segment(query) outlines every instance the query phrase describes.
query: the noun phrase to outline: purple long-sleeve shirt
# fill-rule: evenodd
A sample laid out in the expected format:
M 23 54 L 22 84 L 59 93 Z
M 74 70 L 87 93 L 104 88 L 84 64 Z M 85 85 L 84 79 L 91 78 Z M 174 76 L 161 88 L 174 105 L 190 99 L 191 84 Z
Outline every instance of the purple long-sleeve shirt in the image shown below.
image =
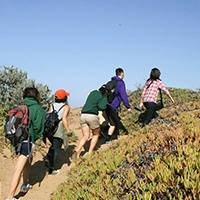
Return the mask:
M 113 80 L 117 80 L 116 96 L 111 104 L 111 105 L 114 109 L 118 109 L 120 106 L 121 102 L 123 102 L 123 104 L 124 104 L 126 108 L 130 108 L 130 106 L 127 93 L 126 90 L 125 84 L 123 80 L 116 76 L 111 79 Z

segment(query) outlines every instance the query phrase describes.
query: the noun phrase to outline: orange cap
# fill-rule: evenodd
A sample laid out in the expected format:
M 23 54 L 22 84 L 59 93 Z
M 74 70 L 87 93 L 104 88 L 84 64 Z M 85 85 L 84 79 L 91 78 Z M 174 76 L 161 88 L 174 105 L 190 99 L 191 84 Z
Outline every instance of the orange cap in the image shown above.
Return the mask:
M 55 92 L 55 96 L 56 98 L 61 100 L 66 98 L 66 97 L 70 96 L 70 93 L 62 89 L 60 89 Z

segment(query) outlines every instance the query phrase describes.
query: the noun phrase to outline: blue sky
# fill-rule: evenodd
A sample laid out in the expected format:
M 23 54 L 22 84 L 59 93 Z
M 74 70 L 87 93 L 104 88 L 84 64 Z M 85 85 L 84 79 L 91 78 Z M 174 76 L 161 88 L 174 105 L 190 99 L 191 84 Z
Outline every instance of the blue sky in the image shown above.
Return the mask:
M 148 78 L 151 67 L 157 66 L 161 69 L 163 81 L 169 86 L 195 89 L 200 88 L 200 1 L 198 0 L 56 0 L 0 0 L 0 65 L 13 65 L 22 69 L 28 72 L 29 77 L 43 83 L 48 85 L 52 91 L 58 88 L 64 88 L 70 91 L 71 95 L 70 100 L 71 104 L 75 107 L 83 104 L 90 90 L 98 88 L 112 76 L 116 67 L 120 66 L 125 69 L 126 75 L 125 81 L 128 89 L 135 89 L 137 85 L 142 84 Z

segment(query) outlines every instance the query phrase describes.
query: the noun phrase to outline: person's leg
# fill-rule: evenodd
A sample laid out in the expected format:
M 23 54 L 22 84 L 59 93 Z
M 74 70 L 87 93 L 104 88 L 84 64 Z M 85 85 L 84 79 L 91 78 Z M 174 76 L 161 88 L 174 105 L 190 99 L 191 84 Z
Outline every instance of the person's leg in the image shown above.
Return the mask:
M 54 138 L 53 143 L 53 148 L 54 152 L 53 155 L 53 170 L 55 170 L 56 165 L 59 155 L 59 153 L 61 149 L 63 142 L 64 141 L 60 138 Z
M 111 123 L 112 126 L 114 126 L 113 133 L 111 139 L 113 140 L 118 138 L 120 128 L 122 128 L 122 127 L 121 123 L 120 118 L 117 111 L 114 109 L 112 109 L 110 113 Z
M 153 117 L 155 119 L 159 117 L 159 114 L 156 112 L 159 111 L 162 109 L 163 109 L 163 104 L 164 103 L 160 102 L 156 104 L 155 105 L 155 111 Z
M 119 130 L 121 130 L 126 134 L 128 134 L 128 130 L 127 129 L 122 122 L 120 116 L 119 117 L 119 112 L 116 112 L 117 116 L 117 122 L 116 122 Z
M 144 105 L 146 108 L 147 109 L 145 114 L 144 125 L 146 125 L 150 123 L 153 118 L 156 111 L 156 103 L 152 102 L 145 102 Z
M 21 147 L 20 154 L 25 156 L 29 159 L 28 160 L 25 166 L 24 165 L 23 176 L 23 185 L 25 185 L 29 184 L 29 176 L 30 170 L 32 159 L 32 151 L 34 147 L 34 144 L 30 142 L 29 143 L 27 142 L 23 142 Z
M 100 128 L 99 128 L 92 130 L 93 135 L 92 138 L 90 145 L 89 152 L 89 153 L 93 152 L 94 149 L 98 141 L 99 136 L 100 132 Z
M 24 167 L 23 174 L 23 184 L 27 185 L 28 183 L 29 185 L 29 180 L 30 176 L 28 175 L 30 175 L 30 171 L 32 159 L 32 155 L 30 159 L 29 157 L 28 160 L 25 165 Z
M 47 154 L 46 159 L 45 161 L 47 166 L 50 172 L 51 170 L 52 172 L 54 160 L 54 149 L 53 144 L 53 140 L 52 138 L 51 145 Z
M 28 158 L 26 156 L 22 155 L 20 155 L 17 161 L 14 172 L 10 187 L 8 198 L 11 199 L 13 198 L 16 192 L 17 188 L 19 184 L 20 178 L 24 168 L 28 160 Z
M 109 105 L 108 104 L 106 111 L 107 118 L 110 126 L 108 132 L 108 134 L 109 138 L 108 136 L 107 141 L 110 141 L 112 136 L 114 133 L 117 127 L 116 126 L 116 114 L 114 109 Z
M 108 131 L 108 135 L 111 136 L 112 136 L 114 132 L 116 127 L 112 125 L 111 124 Z
M 83 136 L 79 143 L 78 147 L 76 149 L 77 157 L 78 159 L 80 155 L 83 147 L 88 140 L 90 136 L 90 129 L 88 125 L 84 125 L 83 127 L 82 125 L 82 130 Z
M 55 171 L 55 164 L 58 158 L 59 152 L 62 146 L 63 141 L 61 140 L 63 139 L 57 138 L 53 138 L 52 140 L 52 144 L 49 150 L 48 154 L 49 166 L 48 165 L 49 169 L 49 170 L 50 175 L 53 171 L 54 169 Z

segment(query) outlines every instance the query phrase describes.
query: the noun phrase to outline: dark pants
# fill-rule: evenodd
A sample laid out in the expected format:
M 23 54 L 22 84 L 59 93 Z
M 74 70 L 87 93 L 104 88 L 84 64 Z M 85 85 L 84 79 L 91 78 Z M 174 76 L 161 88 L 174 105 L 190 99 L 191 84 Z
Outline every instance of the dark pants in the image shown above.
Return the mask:
M 119 130 L 122 130 L 127 133 L 127 129 L 124 126 L 121 121 L 121 117 L 120 119 L 119 114 L 117 110 L 113 108 L 109 105 L 108 105 L 105 111 L 107 118 L 111 126 L 115 126 L 115 130 L 112 136 L 112 139 L 117 139 L 117 138 L 119 134 Z
M 54 138 L 51 140 L 51 144 L 52 144 L 50 148 L 49 149 L 47 156 L 47 158 L 49 162 L 49 170 L 51 173 L 54 169 L 55 171 L 55 165 L 58 159 L 59 153 L 59 152 L 61 149 L 63 142 L 64 141 L 60 138 Z
M 146 109 L 146 110 L 144 114 L 144 119 L 143 124 L 146 125 L 150 123 L 152 119 L 157 118 L 158 116 L 157 112 L 155 112 L 163 108 L 160 104 L 157 104 L 153 102 L 145 102 L 144 105 Z

